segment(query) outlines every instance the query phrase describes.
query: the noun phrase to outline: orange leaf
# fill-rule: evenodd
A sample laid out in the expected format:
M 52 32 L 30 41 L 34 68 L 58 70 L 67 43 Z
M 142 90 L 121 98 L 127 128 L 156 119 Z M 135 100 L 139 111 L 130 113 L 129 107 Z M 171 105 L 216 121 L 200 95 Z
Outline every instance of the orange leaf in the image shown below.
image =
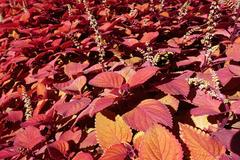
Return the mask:
M 19 21 L 26 23 L 28 22 L 30 17 L 30 13 L 27 11 L 23 13 L 20 18 Z
M 163 126 L 156 124 L 147 131 L 144 136 L 140 147 L 139 156 L 140 160 L 182 160 L 183 156 L 183 154 L 181 146 L 177 139 L 165 128 Z
M 185 124 L 180 124 L 180 131 L 182 140 L 185 142 L 189 150 L 190 150 L 191 160 L 215 160 L 220 158 L 225 152 L 225 150 L 224 146 L 219 143 L 212 137 L 206 133 L 198 129 L 197 129 Z
M 104 150 L 115 144 L 126 143 L 131 141 L 132 137 L 132 132 L 129 126 L 123 121 L 122 117 L 118 115 L 115 117 L 115 121 L 113 121 L 107 118 L 100 113 L 99 112 L 96 116 L 95 125 L 97 137 L 98 142 L 100 145 Z
M 165 96 L 159 100 L 160 102 L 166 105 L 167 105 L 171 106 L 176 112 L 178 110 L 179 102 L 179 100 L 169 94 Z
M 101 160 L 124 160 L 128 154 L 128 149 L 122 144 L 116 144 L 107 149 L 106 150 L 104 154 L 100 159 Z
M 46 86 L 42 83 L 40 81 L 37 85 L 37 95 L 45 99 L 47 96 L 47 91 Z
M 140 149 L 140 145 L 143 140 L 144 134 L 145 133 L 141 131 L 137 133 L 136 133 L 133 138 L 133 144 L 135 149 L 139 151 Z

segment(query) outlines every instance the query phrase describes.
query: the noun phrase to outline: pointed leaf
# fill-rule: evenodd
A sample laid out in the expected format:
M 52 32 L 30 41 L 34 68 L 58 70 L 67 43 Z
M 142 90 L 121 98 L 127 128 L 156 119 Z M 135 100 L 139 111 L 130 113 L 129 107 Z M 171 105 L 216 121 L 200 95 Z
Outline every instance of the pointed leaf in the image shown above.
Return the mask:
M 192 103 L 198 108 L 195 108 L 191 109 L 191 114 L 195 116 L 206 115 L 215 115 L 221 113 L 219 109 L 219 105 L 220 106 L 222 102 L 219 100 L 215 99 L 206 93 L 204 92 L 206 91 L 197 90 L 196 93 L 197 91 L 196 95 L 192 101 Z
M 130 87 L 134 87 L 140 85 L 142 85 L 144 83 L 156 74 L 156 73 L 159 69 L 158 67 L 154 67 L 150 66 L 152 67 L 146 67 L 139 70 L 131 77 L 129 79 L 128 83 Z
M 142 43 L 147 43 L 148 42 L 149 43 L 156 39 L 158 37 L 159 33 L 157 32 L 145 32 L 143 35 L 143 36 L 140 41 Z
M 93 160 L 93 156 L 92 158 L 91 154 L 83 152 L 80 152 L 78 153 L 74 156 L 72 160 Z
M 65 74 L 69 76 L 69 77 L 73 77 L 71 76 L 76 75 L 82 72 L 83 72 L 83 71 L 87 66 L 88 68 L 89 63 L 87 62 L 80 64 L 82 63 L 77 63 L 72 62 L 68 63 L 68 64 L 64 66 L 64 70 Z
M 167 126 L 172 127 L 172 117 L 167 107 L 160 102 L 160 101 L 153 99 L 148 99 L 144 100 L 139 104 L 132 110 L 128 112 L 123 115 L 123 119 L 125 120 L 128 125 L 137 130 L 145 131 L 155 123 L 160 123 Z
M 143 131 L 139 131 L 141 132 L 136 133 L 133 138 L 133 144 L 135 149 L 139 151 L 140 150 L 140 146 L 143 140 L 144 136 L 145 133 Z
M 218 159 L 225 153 L 225 149 L 223 145 L 222 145 L 212 137 L 206 133 L 198 129 L 197 129 L 185 124 L 180 124 L 180 131 L 182 140 L 185 142 L 190 152 L 191 158 L 191 160 L 214 160 Z
M 156 124 L 150 128 L 149 129 L 145 134 L 143 138 L 143 140 L 140 147 L 139 156 L 140 160 L 182 160 L 183 156 L 183 152 L 180 144 L 176 138 L 164 127 Z
M 85 148 L 96 145 L 97 144 L 96 133 L 97 132 L 93 131 L 89 133 L 88 133 L 85 139 L 80 143 L 80 148 L 82 148 L 80 149 Z
M 70 141 L 72 141 L 77 144 L 80 140 L 82 132 L 81 131 L 81 130 L 76 131 L 68 130 L 67 131 L 60 135 L 59 140 Z
M 56 141 L 52 143 L 47 146 L 48 151 L 52 159 L 53 158 L 55 160 L 64 159 L 64 158 L 66 154 L 69 149 L 69 145 L 68 142 L 61 140 L 57 140 L 59 141 Z
M 100 73 L 92 79 L 89 82 L 89 84 L 97 87 L 106 88 L 120 88 L 120 87 L 122 84 L 124 80 L 122 76 L 120 74 L 112 72 L 104 72 Z
M 35 127 L 31 126 L 26 127 L 24 130 L 23 130 L 18 133 L 15 138 L 14 142 L 14 146 L 19 147 L 23 147 L 31 150 L 35 146 L 45 140 L 45 137 L 42 136 L 39 129 Z M 30 137 L 31 139 L 31 140 L 29 139 Z
M 55 109 L 58 113 L 59 114 L 65 117 L 71 116 L 79 112 L 85 108 L 87 107 L 91 100 L 88 98 L 82 98 L 79 100 L 75 100 L 70 102 L 64 103 L 54 106 Z
M 89 112 L 89 115 L 92 116 L 98 112 L 101 111 L 106 108 L 112 105 L 114 102 L 116 98 L 114 97 L 101 97 L 94 99 L 90 105 L 89 104 L 89 108 L 91 108 Z
M 128 149 L 122 144 L 114 144 L 116 145 L 112 145 L 110 148 L 106 149 L 103 155 L 100 159 L 101 160 L 123 160 L 127 157 L 128 153 Z
M 113 121 L 107 118 L 100 113 L 99 112 L 96 116 L 95 125 L 97 137 L 97 139 L 100 145 L 104 150 L 111 146 L 115 144 L 126 143 L 131 141 L 132 137 L 132 132 L 131 130 L 119 115 L 115 117 L 115 121 Z

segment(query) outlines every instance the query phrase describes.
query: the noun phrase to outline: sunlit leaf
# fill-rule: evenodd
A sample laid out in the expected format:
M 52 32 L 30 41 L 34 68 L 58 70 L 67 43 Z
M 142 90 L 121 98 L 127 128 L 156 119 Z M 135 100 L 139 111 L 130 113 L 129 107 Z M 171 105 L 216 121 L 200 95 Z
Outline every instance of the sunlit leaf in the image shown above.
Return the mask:
M 137 71 L 133 76 L 129 78 L 128 83 L 131 86 L 129 87 L 134 87 L 140 85 L 142 85 L 144 83 L 156 74 L 156 72 L 160 69 L 157 67 L 147 67 L 143 68 Z
M 176 138 L 165 128 L 162 126 L 157 124 L 148 129 L 143 138 L 143 140 L 140 147 L 139 156 L 140 160 L 182 160 L 183 156 L 183 152 L 180 144 Z
M 148 99 L 144 100 L 139 104 L 132 110 L 128 112 L 123 115 L 123 119 L 125 120 L 128 125 L 137 130 L 145 131 L 155 123 L 160 123 L 170 127 L 172 127 L 172 117 L 167 107 L 160 102 L 160 101 L 153 99 Z
M 103 155 L 100 159 L 101 160 L 124 160 L 128 154 L 128 149 L 122 144 L 115 144 L 113 145 L 107 149 L 105 151 Z
M 190 152 L 191 158 L 191 160 L 200 160 L 198 159 L 205 160 L 214 160 L 219 159 L 221 155 L 225 153 L 225 149 L 223 145 L 222 145 L 215 139 L 206 133 L 202 131 L 185 124 L 180 124 L 180 129 L 181 137 L 184 142 L 187 146 Z
M 103 72 L 101 73 L 100 73 L 92 79 L 89 82 L 89 84 L 97 87 L 106 88 L 119 88 L 122 84 L 124 80 L 122 76 L 119 74 L 112 72 Z
M 98 142 L 100 145 L 104 150 L 113 145 L 123 143 L 130 142 L 132 138 L 132 132 L 128 125 L 123 121 L 122 117 L 118 116 L 116 116 L 115 121 L 110 120 L 100 113 L 99 112 L 96 116 L 95 125 L 97 138 Z

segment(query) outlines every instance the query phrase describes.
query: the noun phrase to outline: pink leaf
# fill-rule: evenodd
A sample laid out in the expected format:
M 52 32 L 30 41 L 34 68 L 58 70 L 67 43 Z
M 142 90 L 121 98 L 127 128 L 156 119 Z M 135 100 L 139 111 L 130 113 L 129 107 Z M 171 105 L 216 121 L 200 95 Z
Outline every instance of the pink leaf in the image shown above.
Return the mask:
M 5 119 L 8 121 L 14 122 L 14 123 L 18 121 L 22 121 L 23 116 L 23 112 L 21 111 L 10 111 Z
M 88 105 L 91 101 L 89 98 L 83 98 L 79 100 L 75 100 L 70 102 L 59 104 L 53 107 L 55 108 L 55 109 L 58 113 L 59 114 L 65 117 L 67 117 L 75 114 L 87 107 Z
M 67 93 L 72 94 L 70 93 L 74 94 L 74 92 L 79 93 L 81 93 L 81 91 L 84 85 L 85 85 L 87 80 L 85 76 L 81 76 L 77 78 L 78 79 L 68 81 L 66 82 L 54 84 L 54 88 L 55 86 L 56 88 L 61 90 Z
M 236 65 L 228 65 L 228 69 L 235 75 L 240 76 L 240 66 Z
M 198 89 L 196 95 L 192 101 L 192 103 L 198 108 L 194 108 L 191 110 L 191 114 L 195 116 L 206 115 L 215 115 L 221 113 L 219 109 L 220 106 L 222 102 L 218 100 L 213 98 L 209 95 L 203 91 L 199 90 Z
M 89 63 L 88 62 L 84 63 L 80 64 L 82 63 L 77 63 L 72 62 L 68 63 L 66 66 L 65 64 L 64 70 L 65 74 L 69 76 L 69 77 L 73 77 L 71 76 L 76 75 L 82 72 L 83 72 L 83 71 L 87 66 L 88 68 Z
M 82 148 L 80 149 L 85 148 L 96 145 L 97 144 L 96 133 L 97 132 L 93 131 L 89 133 L 88 134 L 84 140 L 80 143 L 80 148 Z
M 191 72 L 187 72 L 182 75 L 175 78 L 170 81 L 166 81 L 162 80 L 164 81 L 159 85 L 156 86 L 156 88 L 161 90 L 162 91 L 167 94 L 176 95 L 182 95 L 186 97 L 187 97 L 188 93 L 189 93 L 190 87 L 187 81 L 187 77 L 188 78 L 190 77 L 192 73 Z
M 97 87 L 106 88 L 120 88 L 124 80 L 122 76 L 120 74 L 112 72 L 104 72 L 100 73 L 92 79 L 89 82 L 89 84 Z
M 123 118 L 129 126 L 137 130 L 145 131 L 154 124 L 156 123 L 160 123 L 170 127 L 172 127 L 172 117 L 167 107 L 160 102 L 160 101 L 153 99 L 148 99 L 144 100 L 139 104 L 132 110 L 128 112 L 123 115 Z
M 128 83 L 130 87 L 134 87 L 140 85 L 142 85 L 144 83 L 156 74 L 156 73 L 159 69 L 158 67 L 154 67 L 150 66 L 152 67 L 146 67 L 139 70 L 131 77 L 129 79 Z

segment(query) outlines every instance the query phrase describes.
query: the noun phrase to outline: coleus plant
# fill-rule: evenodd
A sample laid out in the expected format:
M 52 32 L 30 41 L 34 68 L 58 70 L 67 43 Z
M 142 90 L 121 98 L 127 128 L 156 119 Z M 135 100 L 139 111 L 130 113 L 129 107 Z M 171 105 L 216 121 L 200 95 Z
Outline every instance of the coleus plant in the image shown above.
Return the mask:
M 51 0 L 47 1 L 39 0 L 0 0 L 0 159 L 55 159 L 92 160 L 96 159 L 105 160 L 181 160 L 185 159 L 198 160 L 240 160 L 240 127 L 239 123 L 240 105 L 240 58 L 239 53 L 240 45 L 239 30 L 240 2 L 236 0 L 148 0 Z

